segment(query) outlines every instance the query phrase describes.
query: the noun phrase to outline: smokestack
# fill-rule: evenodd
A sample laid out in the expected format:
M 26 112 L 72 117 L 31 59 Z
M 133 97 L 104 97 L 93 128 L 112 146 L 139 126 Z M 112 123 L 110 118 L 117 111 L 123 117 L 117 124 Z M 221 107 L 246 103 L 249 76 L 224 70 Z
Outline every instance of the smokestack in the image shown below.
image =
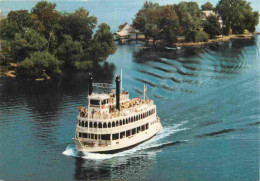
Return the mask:
M 116 109 L 120 111 L 120 77 L 118 74 L 116 77 Z
M 89 86 L 89 95 L 91 95 L 93 91 L 93 78 L 92 73 L 89 73 L 89 82 L 88 80 Z

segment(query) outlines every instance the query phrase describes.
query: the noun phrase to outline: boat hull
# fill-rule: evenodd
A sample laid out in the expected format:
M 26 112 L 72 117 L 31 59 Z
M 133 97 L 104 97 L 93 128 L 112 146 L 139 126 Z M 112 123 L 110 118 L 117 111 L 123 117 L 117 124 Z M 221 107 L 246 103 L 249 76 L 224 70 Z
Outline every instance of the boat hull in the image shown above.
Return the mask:
M 157 122 L 159 123 L 153 125 L 149 130 L 136 134 L 130 137 L 128 137 L 118 141 L 114 141 L 111 145 L 103 147 L 98 147 L 100 146 L 94 147 L 86 147 L 82 144 L 80 140 L 73 138 L 77 150 L 83 152 L 95 153 L 108 154 L 112 154 L 124 151 L 130 149 L 139 145 L 149 140 L 155 136 L 162 128 L 162 126 L 160 122 Z

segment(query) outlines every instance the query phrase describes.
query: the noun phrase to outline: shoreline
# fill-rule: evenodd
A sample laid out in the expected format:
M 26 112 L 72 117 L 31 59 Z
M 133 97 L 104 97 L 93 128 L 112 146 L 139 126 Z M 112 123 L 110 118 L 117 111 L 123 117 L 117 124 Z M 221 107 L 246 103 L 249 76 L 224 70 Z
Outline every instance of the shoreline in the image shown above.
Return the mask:
M 209 45 L 213 45 L 215 43 L 222 43 L 234 40 L 252 40 L 255 36 L 256 35 L 260 35 L 260 32 L 256 32 L 252 34 L 248 34 L 232 35 L 226 36 L 220 37 L 220 36 L 215 39 L 209 39 L 209 41 L 205 42 L 200 42 L 196 43 L 192 42 L 180 43 L 173 43 L 173 49 L 176 49 L 179 50 L 179 48 L 194 48 L 205 47 Z M 17 65 L 18 64 L 12 63 L 9 64 L 11 65 L 4 66 L 8 69 L 6 71 L 2 70 L 0 72 L 1 76 L 12 78 L 16 79 L 16 74 L 15 69 Z M 155 45 L 155 47 L 163 47 L 167 49 L 172 49 L 168 46 L 164 45 L 163 44 L 159 42 L 159 43 Z M 49 77 L 45 78 L 36 78 L 35 81 L 39 81 L 48 80 L 52 77 L 47 76 Z M 146 47 L 146 48 L 150 48 L 154 46 L 154 45 Z

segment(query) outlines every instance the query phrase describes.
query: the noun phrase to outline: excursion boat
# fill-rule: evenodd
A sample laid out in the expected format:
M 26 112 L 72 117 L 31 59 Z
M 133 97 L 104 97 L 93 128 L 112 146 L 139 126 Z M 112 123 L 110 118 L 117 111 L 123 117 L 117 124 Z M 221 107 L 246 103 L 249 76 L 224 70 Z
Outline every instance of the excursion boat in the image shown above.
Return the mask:
M 122 83 L 119 76 L 116 76 L 116 91 L 113 85 L 104 83 L 93 83 L 93 77 L 90 73 L 89 80 L 88 108 L 82 107 L 78 107 L 79 113 L 77 117 L 77 121 L 75 137 L 73 138 L 77 151 L 96 153 L 115 153 L 132 148 L 154 137 L 162 128 L 161 122 L 156 111 L 156 104 L 146 96 L 147 89 L 144 85 L 144 94 L 143 99 L 137 98 L 129 99 L 129 93 L 125 91 L 120 91 L 120 81 L 122 90 Z M 93 88 L 94 86 L 113 89 L 108 93 L 94 93 Z

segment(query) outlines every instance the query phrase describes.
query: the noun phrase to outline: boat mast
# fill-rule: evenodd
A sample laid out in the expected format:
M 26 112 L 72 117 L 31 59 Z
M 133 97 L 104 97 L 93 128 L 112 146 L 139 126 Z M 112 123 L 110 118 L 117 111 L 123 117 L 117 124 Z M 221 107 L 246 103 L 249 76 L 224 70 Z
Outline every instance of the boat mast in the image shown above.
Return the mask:
M 121 71 L 121 92 L 123 92 L 122 81 L 123 83 L 122 79 L 123 81 L 122 72 L 122 68 Z

